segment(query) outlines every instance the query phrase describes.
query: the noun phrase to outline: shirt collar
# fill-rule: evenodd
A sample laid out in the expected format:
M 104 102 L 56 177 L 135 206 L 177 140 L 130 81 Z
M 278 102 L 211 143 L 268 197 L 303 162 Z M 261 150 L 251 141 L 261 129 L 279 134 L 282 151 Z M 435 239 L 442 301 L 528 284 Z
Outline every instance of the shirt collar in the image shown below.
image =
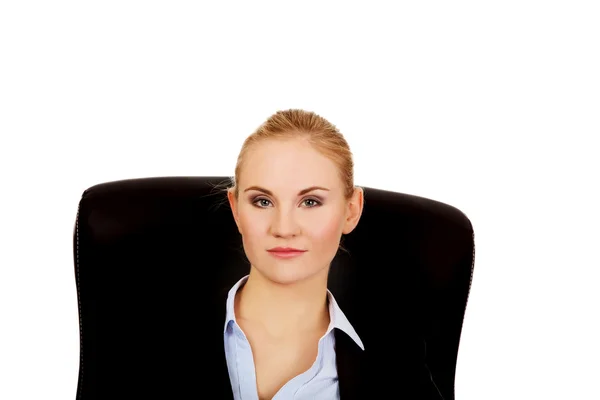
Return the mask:
M 327 289 L 327 293 L 329 301 L 329 308 L 330 322 L 326 334 L 335 328 L 342 330 L 345 333 L 364 351 L 364 346 L 358 335 L 341 309 L 338 305 L 332 293 Z M 226 318 L 224 328 L 224 332 L 226 332 L 228 324 L 232 321 L 236 322 L 234 308 L 235 295 L 238 290 L 248 279 L 248 274 L 239 280 L 229 291 L 226 303 Z
M 226 303 L 226 317 L 224 329 L 224 333 L 226 332 L 228 324 L 232 321 L 237 322 L 235 317 L 234 308 L 235 295 L 238 290 L 248 279 L 248 275 L 243 277 L 229 290 Z

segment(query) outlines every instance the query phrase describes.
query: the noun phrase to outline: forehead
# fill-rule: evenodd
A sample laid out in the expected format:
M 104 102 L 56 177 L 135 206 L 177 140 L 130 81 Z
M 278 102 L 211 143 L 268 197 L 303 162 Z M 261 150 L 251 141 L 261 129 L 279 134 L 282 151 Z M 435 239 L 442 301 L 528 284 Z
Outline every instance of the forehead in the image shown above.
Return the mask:
M 287 140 L 268 140 L 257 144 L 250 149 L 245 160 L 241 173 L 240 182 L 241 186 L 257 185 L 275 190 L 280 188 L 284 190 L 288 188 L 295 191 L 313 185 L 323 186 L 333 189 L 341 184 L 337 165 L 330 159 L 313 148 L 307 141 L 300 139 L 289 139 Z

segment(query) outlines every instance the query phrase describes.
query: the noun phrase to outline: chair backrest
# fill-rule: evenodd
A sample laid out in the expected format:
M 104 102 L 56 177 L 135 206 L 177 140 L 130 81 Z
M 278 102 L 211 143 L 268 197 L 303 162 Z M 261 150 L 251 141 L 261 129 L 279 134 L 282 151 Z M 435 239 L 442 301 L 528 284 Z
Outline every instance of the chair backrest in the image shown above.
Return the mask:
M 169 387 L 173 395 L 186 393 L 197 381 L 197 376 L 212 365 L 201 364 L 207 347 L 223 346 L 215 335 L 206 340 L 202 335 L 207 329 L 203 324 L 204 317 L 222 308 L 215 304 L 207 311 L 205 302 L 216 293 L 224 293 L 250 269 L 224 192 L 218 188 L 230 180 L 222 176 L 202 177 L 159 177 L 106 182 L 91 187 L 84 192 L 79 204 L 74 233 L 74 259 L 80 323 L 80 364 L 77 399 L 143 398 Z M 363 187 L 365 203 L 362 217 L 356 229 L 342 240 L 347 252 L 339 251 L 332 263 L 328 286 L 368 350 L 386 352 L 382 332 L 400 340 L 410 333 L 423 339 L 427 364 L 433 379 L 446 400 L 454 399 L 454 382 L 460 336 L 474 267 L 474 232 L 470 221 L 460 210 L 440 202 L 411 195 Z

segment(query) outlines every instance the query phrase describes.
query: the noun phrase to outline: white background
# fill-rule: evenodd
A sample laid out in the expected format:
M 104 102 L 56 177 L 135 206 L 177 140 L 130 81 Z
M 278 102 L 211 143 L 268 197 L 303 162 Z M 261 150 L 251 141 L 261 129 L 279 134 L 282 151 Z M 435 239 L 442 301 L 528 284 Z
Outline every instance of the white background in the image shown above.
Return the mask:
M 473 284 L 463 328 L 456 372 L 457 400 L 600 399 L 599 235 L 600 15 L 596 2 L 565 1 L 379 2 L 276 1 L 218 2 L 97 1 L 4 1 L 0 7 L 0 203 L 0 400 L 75 399 L 79 364 L 79 324 L 72 250 L 72 236 L 78 202 L 85 188 L 105 181 L 152 176 L 232 175 L 242 140 L 278 109 L 301 108 L 319 113 L 343 131 L 355 155 L 357 184 L 434 198 L 463 210 L 475 226 L 477 254 Z

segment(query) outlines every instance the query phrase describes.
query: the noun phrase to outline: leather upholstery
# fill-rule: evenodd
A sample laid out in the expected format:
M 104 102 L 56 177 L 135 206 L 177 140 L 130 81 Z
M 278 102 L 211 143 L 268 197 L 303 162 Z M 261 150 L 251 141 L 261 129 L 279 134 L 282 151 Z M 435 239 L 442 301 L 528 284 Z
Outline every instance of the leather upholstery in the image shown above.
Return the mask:
M 229 182 L 227 176 L 165 177 L 134 179 L 102 183 L 86 189 L 80 200 L 73 237 L 75 274 L 80 318 L 80 363 L 77 400 L 157 398 L 214 399 L 226 398 L 229 385 L 223 349 L 223 331 L 225 298 L 230 287 L 250 269 L 224 192 L 218 189 Z M 339 251 L 332 263 L 328 286 L 365 345 L 365 355 L 345 350 L 338 361 L 342 398 L 369 398 L 376 393 L 387 398 L 433 398 L 454 399 L 454 381 L 461 330 L 473 272 L 475 248 L 473 228 L 469 219 L 455 207 L 425 198 L 363 186 L 365 203 L 362 217 L 355 230 L 343 238 L 342 244 L 350 253 Z M 394 347 L 379 339 L 382 331 L 402 344 Z M 351 360 L 364 357 L 361 368 Z M 425 390 L 434 390 L 436 397 L 425 394 Z M 339 346 L 349 346 L 342 337 Z

